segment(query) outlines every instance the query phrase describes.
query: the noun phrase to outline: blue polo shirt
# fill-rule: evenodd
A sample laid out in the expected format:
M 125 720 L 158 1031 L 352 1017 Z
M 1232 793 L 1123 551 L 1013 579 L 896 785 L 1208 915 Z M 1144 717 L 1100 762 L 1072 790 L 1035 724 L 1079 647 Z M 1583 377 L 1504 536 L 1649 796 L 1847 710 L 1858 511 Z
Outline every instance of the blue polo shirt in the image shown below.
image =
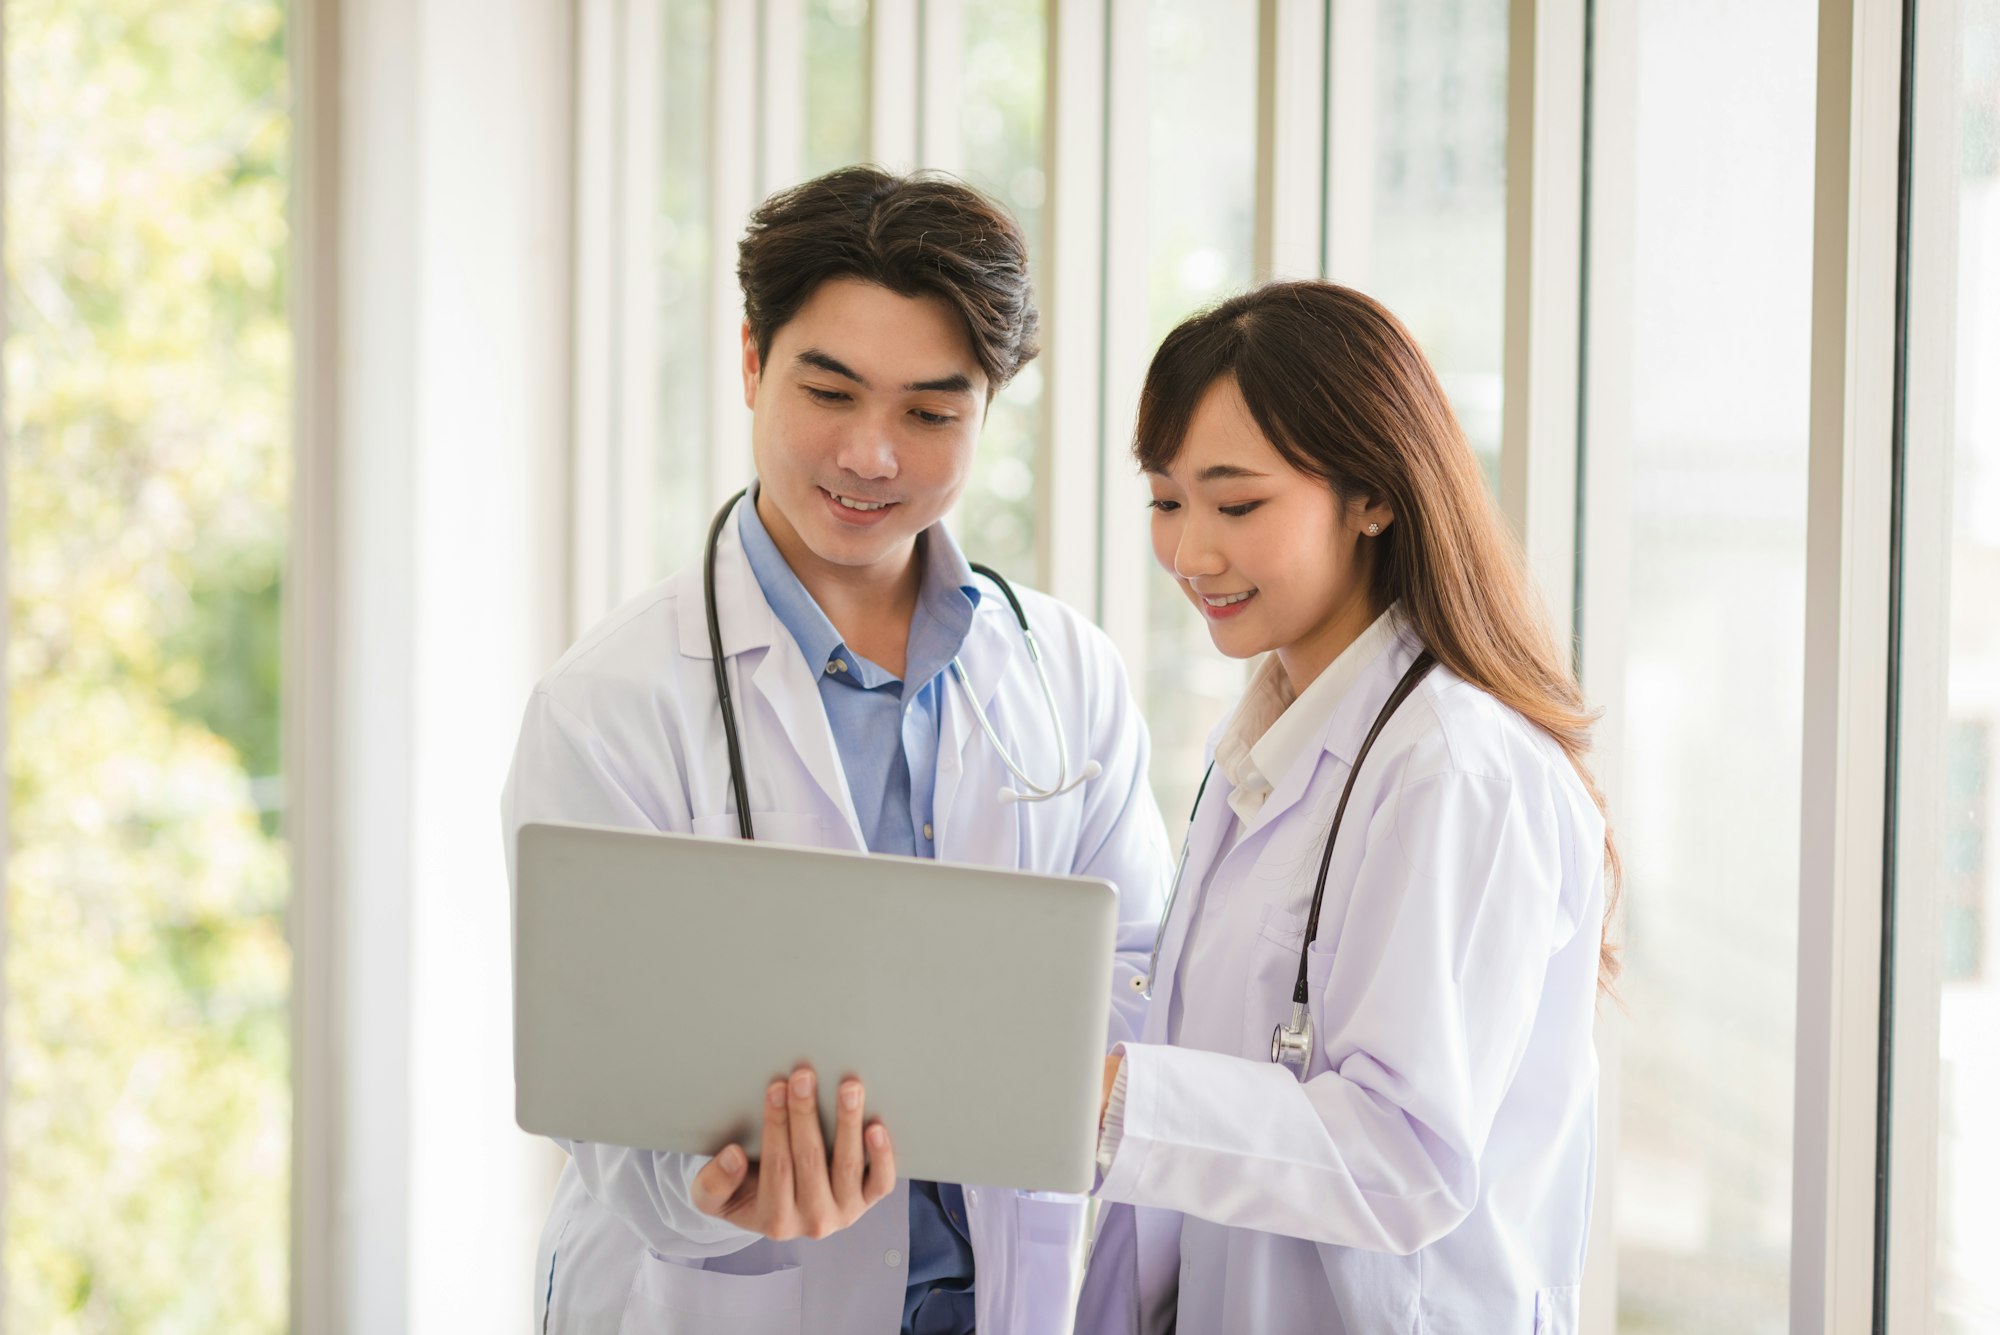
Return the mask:
M 933 803 L 945 672 L 967 638 L 979 595 L 966 559 L 942 525 L 933 525 L 916 540 L 922 576 L 909 634 L 904 677 L 899 678 L 852 652 L 780 553 L 757 514 L 755 488 L 741 506 L 739 530 L 747 560 L 772 610 L 818 673 L 819 692 L 867 846 L 874 853 L 935 856 Z M 909 1269 L 902 1335 L 967 1335 L 974 1327 L 974 1262 L 961 1187 L 911 1179 Z

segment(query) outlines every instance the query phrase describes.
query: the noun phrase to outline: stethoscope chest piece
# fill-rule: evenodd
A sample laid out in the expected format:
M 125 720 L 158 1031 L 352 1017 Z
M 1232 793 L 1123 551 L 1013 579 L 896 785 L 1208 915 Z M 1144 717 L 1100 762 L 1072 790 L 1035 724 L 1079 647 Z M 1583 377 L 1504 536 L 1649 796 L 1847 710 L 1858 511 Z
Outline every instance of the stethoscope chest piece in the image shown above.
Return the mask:
M 1294 1002 L 1290 1023 L 1274 1026 L 1271 1048 L 1271 1061 L 1292 1071 L 1295 1076 L 1303 1080 L 1312 1048 L 1312 1024 L 1308 1005 Z

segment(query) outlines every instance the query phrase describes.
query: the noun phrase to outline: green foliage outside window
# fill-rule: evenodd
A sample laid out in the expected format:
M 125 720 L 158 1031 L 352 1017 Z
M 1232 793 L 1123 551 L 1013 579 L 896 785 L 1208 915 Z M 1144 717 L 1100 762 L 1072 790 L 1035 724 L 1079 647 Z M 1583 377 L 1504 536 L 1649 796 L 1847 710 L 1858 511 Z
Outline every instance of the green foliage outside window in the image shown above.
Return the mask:
M 282 6 L 269 0 L 6 1 L 6 393 L 9 831 L 6 981 L 6 1329 L 27 1332 L 275 1332 L 286 1324 L 289 1103 L 287 875 L 279 824 L 279 585 L 287 528 L 291 354 L 285 291 L 290 114 Z

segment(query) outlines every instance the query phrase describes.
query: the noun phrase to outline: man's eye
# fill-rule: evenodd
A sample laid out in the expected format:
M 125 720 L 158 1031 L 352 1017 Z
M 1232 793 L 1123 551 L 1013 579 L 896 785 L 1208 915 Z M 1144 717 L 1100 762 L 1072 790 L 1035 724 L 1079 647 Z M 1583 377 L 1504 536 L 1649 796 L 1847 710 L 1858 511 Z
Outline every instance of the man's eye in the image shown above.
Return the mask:
M 954 415 L 937 413 L 919 409 L 913 411 L 914 416 L 927 425 L 936 426 L 943 426 L 955 420 Z
M 812 386 L 804 386 L 805 392 L 816 401 L 827 403 L 848 401 L 849 397 L 846 393 Z

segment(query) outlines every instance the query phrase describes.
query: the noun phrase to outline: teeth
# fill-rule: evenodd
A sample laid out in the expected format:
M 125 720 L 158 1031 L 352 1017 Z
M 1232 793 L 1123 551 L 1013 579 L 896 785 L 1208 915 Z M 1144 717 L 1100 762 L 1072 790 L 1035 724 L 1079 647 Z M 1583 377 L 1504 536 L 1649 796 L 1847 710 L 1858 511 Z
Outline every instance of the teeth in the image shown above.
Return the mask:
M 889 503 L 885 502 L 865 502 L 853 500 L 837 494 L 829 493 L 842 506 L 849 509 L 866 512 L 870 512 L 886 508 Z
M 1236 604 L 1250 597 L 1254 590 L 1221 597 L 1212 597 L 1204 596 L 1204 600 L 1210 607 L 1223 607 Z

